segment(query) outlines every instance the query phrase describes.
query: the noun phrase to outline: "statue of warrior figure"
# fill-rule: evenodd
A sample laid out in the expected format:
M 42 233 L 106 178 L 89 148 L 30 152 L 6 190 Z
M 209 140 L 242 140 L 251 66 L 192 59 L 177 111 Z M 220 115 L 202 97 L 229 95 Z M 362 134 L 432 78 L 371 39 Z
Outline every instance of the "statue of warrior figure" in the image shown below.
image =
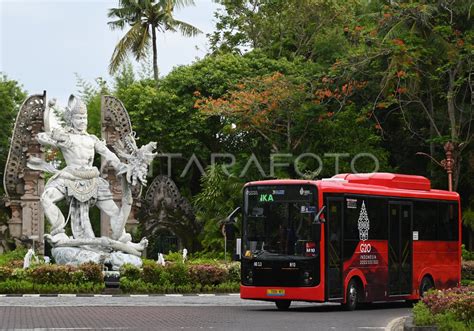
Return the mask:
M 131 235 L 125 231 L 125 225 L 131 209 L 132 200 L 130 186 L 138 182 L 145 183 L 146 171 L 154 156 L 151 150 L 156 147 L 156 143 L 151 143 L 138 149 L 132 136 L 129 137 L 128 145 L 136 148 L 131 154 L 119 150 L 120 155 L 128 158 L 128 164 L 122 163 L 118 157 L 106 147 L 106 143 L 93 135 L 87 133 L 87 109 L 85 104 L 72 94 L 64 113 L 65 126 L 52 129 L 38 134 L 37 139 L 41 144 L 55 147 L 60 149 L 67 166 L 60 170 L 37 158 L 30 158 L 28 164 L 30 168 L 54 173 L 47 183 L 44 192 L 41 197 L 41 201 L 44 212 L 51 226 L 50 234 L 45 236 L 53 247 L 67 247 L 74 246 L 86 248 L 96 246 L 138 255 L 143 251 L 147 244 L 146 238 L 137 244 L 131 242 Z M 122 186 L 124 190 L 121 209 L 115 204 L 107 181 L 100 177 L 100 173 L 97 167 L 93 166 L 95 151 L 103 156 L 122 179 Z M 94 204 L 109 217 L 112 233 L 111 238 L 95 238 L 89 218 L 89 207 Z M 69 202 L 69 215 L 73 238 L 69 238 L 65 233 L 66 219 L 56 204 L 64 198 Z

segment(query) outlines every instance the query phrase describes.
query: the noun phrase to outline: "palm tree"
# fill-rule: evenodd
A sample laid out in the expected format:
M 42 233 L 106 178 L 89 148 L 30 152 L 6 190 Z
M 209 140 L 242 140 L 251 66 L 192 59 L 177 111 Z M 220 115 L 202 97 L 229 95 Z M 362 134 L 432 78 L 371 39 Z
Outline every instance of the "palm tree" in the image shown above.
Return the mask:
M 157 47 L 156 32 L 179 31 L 185 36 L 189 37 L 194 36 L 202 32 L 197 28 L 183 21 L 177 20 L 173 17 L 173 9 L 194 5 L 194 0 L 119 0 L 119 8 L 113 8 L 109 9 L 108 17 L 116 20 L 107 23 L 113 29 L 123 29 L 128 25 L 130 28 L 121 40 L 117 44 L 111 58 L 109 66 L 109 70 L 111 74 L 116 73 L 120 66 L 125 60 L 129 53 L 133 54 L 138 61 L 145 57 L 150 44 L 150 36 L 152 41 L 154 78 L 158 83 Z

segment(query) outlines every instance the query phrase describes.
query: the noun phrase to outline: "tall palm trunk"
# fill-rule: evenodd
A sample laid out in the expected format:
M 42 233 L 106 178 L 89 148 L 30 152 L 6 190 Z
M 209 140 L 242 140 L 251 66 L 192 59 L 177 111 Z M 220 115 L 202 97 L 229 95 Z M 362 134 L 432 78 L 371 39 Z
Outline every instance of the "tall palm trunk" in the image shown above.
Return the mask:
M 159 78 L 158 73 L 157 54 L 157 50 L 156 31 L 156 27 L 152 25 L 152 36 L 153 56 L 153 64 L 154 78 L 157 85 L 158 85 L 158 80 Z

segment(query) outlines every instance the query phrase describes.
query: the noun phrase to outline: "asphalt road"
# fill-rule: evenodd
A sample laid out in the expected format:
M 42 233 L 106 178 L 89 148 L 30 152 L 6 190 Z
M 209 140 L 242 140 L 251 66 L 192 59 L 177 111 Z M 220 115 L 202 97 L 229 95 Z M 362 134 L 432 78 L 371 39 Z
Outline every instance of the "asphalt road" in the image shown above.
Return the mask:
M 94 330 L 383 330 L 393 319 L 410 314 L 410 307 L 404 303 L 374 304 L 352 312 L 341 311 L 339 305 L 299 303 L 294 304 L 289 311 L 277 311 L 273 304 L 264 302 L 242 300 L 237 296 L 171 296 L 143 297 L 139 296 L 129 297 L 82 297 L 0 297 L 0 329 L 13 329 Z

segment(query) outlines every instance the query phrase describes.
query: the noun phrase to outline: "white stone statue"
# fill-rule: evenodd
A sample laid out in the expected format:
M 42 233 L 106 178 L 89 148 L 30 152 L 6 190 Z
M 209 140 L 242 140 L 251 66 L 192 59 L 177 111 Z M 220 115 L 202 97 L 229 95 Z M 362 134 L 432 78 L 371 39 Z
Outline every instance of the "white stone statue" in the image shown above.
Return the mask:
M 35 253 L 33 248 L 30 248 L 25 255 L 23 262 L 23 269 L 26 269 L 30 267 L 33 260 L 36 262 L 34 263 L 39 263 L 39 260 Z
M 166 263 L 164 257 L 162 253 L 159 253 L 158 256 L 157 264 L 164 266 L 166 265 Z
M 184 264 L 187 260 L 188 251 L 185 247 L 182 252 L 182 258 Z
M 148 243 L 144 237 L 140 243 L 132 243 L 130 234 L 125 231 L 125 225 L 131 210 L 132 202 L 131 185 L 145 184 L 148 167 L 156 154 L 152 153 L 157 143 L 151 143 L 138 149 L 133 136 L 128 136 L 124 142 L 116 147 L 120 156 L 126 158 L 127 163 L 122 163 L 118 157 L 106 147 L 106 143 L 93 135 L 87 133 L 87 108 L 81 100 L 72 95 L 64 112 L 65 126 L 50 127 L 49 121 L 45 120 L 45 132 L 39 133 L 37 139 L 43 145 L 56 147 L 61 151 L 67 166 L 60 170 L 38 158 L 30 157 L 28 164 L 29 168 L 54 173 L 46 185 L 41 200 L 45 215 L 51 226 L 51 232 L 44 237 L 53 245 L 52 254 L 58 264 L 80 264 L 89 261 L 112 264 L 113 269 L 117 269 L 124 263 L 131 263 L 141 267 L 141 253 L 146 247 Z M 115 204 L 107 181 L 101 177 L 98 168 L 92 165 L 96 151 L 104 157 L 121 178 L 123 193 L 121 208 Z M 111 238 L 106 237 L 96 238 L 89 219 L 89 209 L 94 204 L 109 217 L 112 231 Z M 56 204 L 65 198 L 69 205 L 69 215 L 66 219 Z M 65 235 L 65 227 L 70 218 L 73 237 Z M 56 104 L 50 102 L 51 109 Z

